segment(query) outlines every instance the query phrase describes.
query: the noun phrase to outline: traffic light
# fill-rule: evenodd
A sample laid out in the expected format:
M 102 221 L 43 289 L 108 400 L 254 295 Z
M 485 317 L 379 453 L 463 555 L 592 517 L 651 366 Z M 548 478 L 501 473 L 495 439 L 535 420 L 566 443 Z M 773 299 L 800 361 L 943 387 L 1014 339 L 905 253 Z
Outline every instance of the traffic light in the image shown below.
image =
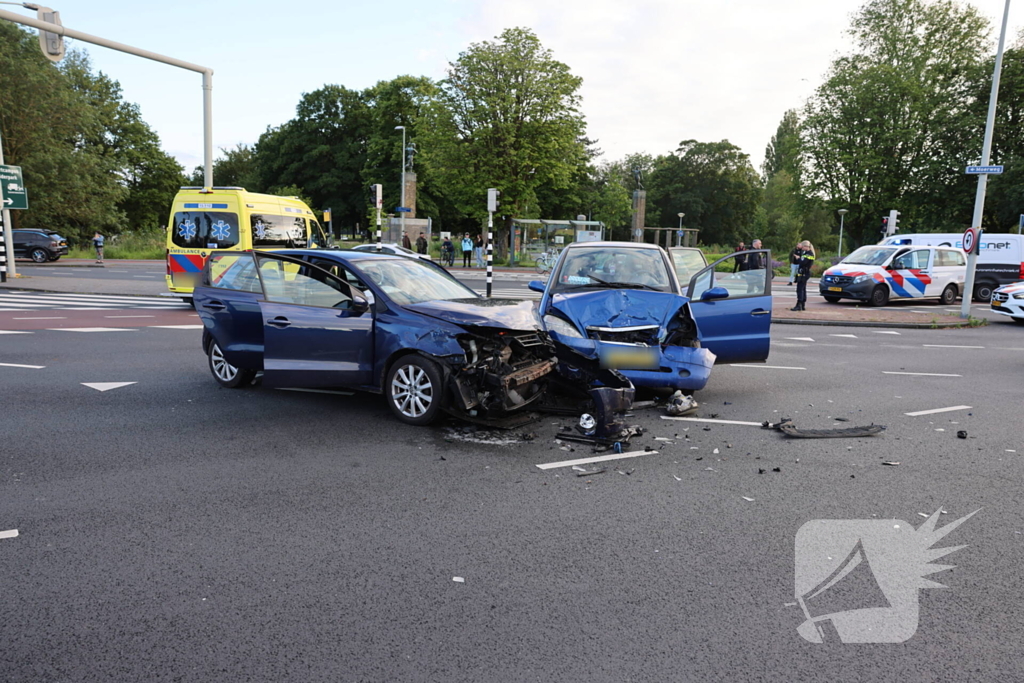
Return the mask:
M 888 217 L 884 216 L 883 216 L 881 220 L 882 220 L 882 231 L 883 235 L 888 235 Z
M 39 40 L 42 51 L 45 57 L 55 63 L 61 61 L 65 53 L 65 48 L 63 36 L 52 32 L 39 30 Z M 37 11 L 37 18 L 42 21 L 53 24 L 62 25 L 60 18 L 59 13 L 47 7 L 34 7 Z
M 487 191 L 487 200 L 488 212 L 493 213 L 497 211 L 499 205 L 498 196 L 500 195 L 500 191 L 494 188 L 489 188 Z
M 887 222 L 887 235 L 891 235 L 897 233 L 900 212 L 896 210 L 890 210 Z
M 369 196 L 371 205 L 378 209 L 382 207 L 382 184 L 374 184 L 369 187 Z

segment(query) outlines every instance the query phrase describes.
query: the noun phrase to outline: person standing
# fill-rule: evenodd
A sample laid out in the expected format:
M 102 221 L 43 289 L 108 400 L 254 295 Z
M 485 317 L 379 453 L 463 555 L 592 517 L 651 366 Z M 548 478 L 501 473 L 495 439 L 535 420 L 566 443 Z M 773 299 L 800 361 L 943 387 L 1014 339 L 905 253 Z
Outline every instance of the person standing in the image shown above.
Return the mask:
M 482 268 L 486 267 L 483 254 L 484 248 L 484 244 L 482 236 L 478 235 L 474 242 L 474 253 L 476 266 Z
M 427 242 L 424 233 L 420 232 L 418 238 L 416 242 L 416 249 L 417 253 L 422 254 L 427 254 Z
M 96 255 L 97 261 L 95 262 L 102 264 L 104 257 L 104 237 L 101 233 L 96 231 L 92 240 Z
M 800 249 L 800 244 L 798 243 L 793 249 L 790 254 L 789 263 L 790 261 L 790 280 L 788 283 L 789 287 L 793 285 L 796 277 L 799 265 L 799 258 L 797 253 Z
M 766 258 L 766 254 L 760 253 L 748 254 L 745 265 L 747 284 L 747 294 L 756 293 L 760 290 L 763 292 L 766 274 L 763 271 L 767 268 Z M 762 249 L 762 243 L 760 239 L 756 239 L 752 242 L 751 249 L 759 250 Z
M 403 248 L 411 250 L 412 248 L 411 241 L 407 233 L 403 233 L 402 244 Z
M 735 258 L 734 272 L 743 271 L 747 270 L 747 255 L 742 255 Z M 741 241 L 736 248 L 734 252 L 739 252 L 746 251 L 747 248 L 744 242 Z
M 469 268 L 474 244 L 473 241 L 470 237 L 468 232 L 466 232 L 461 242 L 461 245 L 463 257 L 463 267 Z
M 454 245 L 449 237 L 446 233 L 442 243 L 442 263 L 452 268 L 454 261 Z
M 806 291 L 807 283 L 810 277 L 812 267 L 815 261 L 815 252 L 812 245 L 809 241 L 805 240 L 798 244 L 798 248 L 795 253 L 798 257 L 796 281 L 797 305 L 790 310 L 795 311 L 804 311 L 807 297 Z

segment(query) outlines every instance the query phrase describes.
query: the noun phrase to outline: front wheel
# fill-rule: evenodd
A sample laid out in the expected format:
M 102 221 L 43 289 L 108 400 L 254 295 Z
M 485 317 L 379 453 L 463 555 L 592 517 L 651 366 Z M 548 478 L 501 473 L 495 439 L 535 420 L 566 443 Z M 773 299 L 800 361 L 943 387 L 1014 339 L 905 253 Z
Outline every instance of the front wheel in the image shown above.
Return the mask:
M 993 288 L 992 284 L 987 282 L 975 283 L 973 294 L 974 300 L 985 302 L 989 302 L 991 299 Z
M 398 419 L 407 424 L 419 426 L 427 425 L 434 421 L 439 413 L 443 396 L 441 374 L 436 364 L 425 358 L 414 355 L 406 355 L 396 361 L 389 371 L 385 385 L 385 394 L 389 407 Z
M 868 302 L 870 306 L 876 307 L 880 307 L 884 306 L 888 303 L 889 295 L 888 289 L 883 285 L 877 285 L 872 291 Z
M 29 255 L 32 261 L 36 263 L 46 263 L 49 259 L 49 255 L 44 249 L 40 248 L 36 248 L 31 251 Z
M 838 303 L 841 299 L 841 297 L 828 295 L 823 295 L 824 300 L 829 303 Z
M 951 305 L 955 303 L 958 291 L 956 286 L 951 284 L 945 287 L 940 296 L 940 303 L 943 305 Z
M 228 388 L 236 388 L 247 386 L 255 376 L 256 372 L 248 369 L 238 368 L 230 364 L 225 358 L 222 351 L 217 342 L 211 340 L 208 350 L 209 367 L 216 381 L 222 386 Z

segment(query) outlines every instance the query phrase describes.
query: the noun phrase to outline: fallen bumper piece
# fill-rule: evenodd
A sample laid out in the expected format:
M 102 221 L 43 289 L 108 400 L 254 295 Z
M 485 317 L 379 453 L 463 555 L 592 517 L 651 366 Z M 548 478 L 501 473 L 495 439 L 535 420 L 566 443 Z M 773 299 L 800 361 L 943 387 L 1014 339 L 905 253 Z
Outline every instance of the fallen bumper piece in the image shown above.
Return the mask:
M 835 429 L 799 429 L 788 419 L 784 419 L 778 423 L 762 422 L 762 428 L 779 431 L 789 437 L 796 438 L 844 438 L 873 436 L 881 433 L 888 428 L 882 425 L 874 425 Z

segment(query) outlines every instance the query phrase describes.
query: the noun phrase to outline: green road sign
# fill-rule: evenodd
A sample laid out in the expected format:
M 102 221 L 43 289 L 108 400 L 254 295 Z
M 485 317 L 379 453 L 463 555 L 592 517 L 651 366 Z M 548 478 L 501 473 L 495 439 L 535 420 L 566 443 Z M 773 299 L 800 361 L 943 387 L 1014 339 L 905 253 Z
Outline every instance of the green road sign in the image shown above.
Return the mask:
M 0 165 L 0 203 L 4 209 L 28 209 L 28 203 L 27 192 L 24 186 L 21 167 L 17 166 Z

